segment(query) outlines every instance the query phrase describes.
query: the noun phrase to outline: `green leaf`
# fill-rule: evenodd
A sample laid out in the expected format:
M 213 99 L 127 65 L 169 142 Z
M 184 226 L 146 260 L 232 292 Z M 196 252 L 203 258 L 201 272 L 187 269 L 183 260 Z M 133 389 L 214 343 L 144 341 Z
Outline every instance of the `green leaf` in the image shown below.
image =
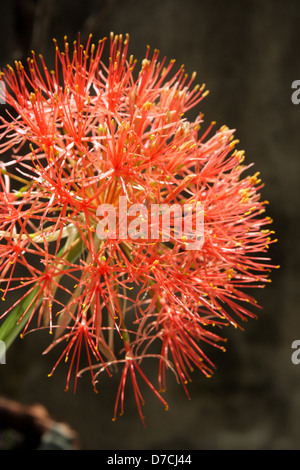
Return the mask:
M 36 286 L 11 312 L 7 317 L 3 323 L 0 328 L 0 339 L 5 343 L 6 351 L 20 333 L 26 324 L 32 313 L 33 309 L 38 307 L 42 301 L 42 297 L 37 304 L 33 299 L 38 294 L 39 290 L 39 286 Z M 67 257 L 68 261 L 75 262 L 78 258 L 82 250 L 83 243 L 80 239 L 70 250 Z M 62 255 L 65 251 L 65 247 L 63 247 L 58 254 L 58 257 Z M 24 316 L 20 322 L 20 319 L 24 313 L 27 308 L 29 309 Z
M 33 304 L 28 310 L 28 311 L 24 317 L 19 323 L 19 321 L 23 314 L 26 309 L 30 304 L 39 291 L 39 286 L 38 286 L 30 292 L 12 311 L 8 316 L 3 323 L 0 328 L 0 340 L 4 341 L 6 349 L 7 350 L 12 343 L 22 330 L 24 327 L 33 309 L 35 302 Z

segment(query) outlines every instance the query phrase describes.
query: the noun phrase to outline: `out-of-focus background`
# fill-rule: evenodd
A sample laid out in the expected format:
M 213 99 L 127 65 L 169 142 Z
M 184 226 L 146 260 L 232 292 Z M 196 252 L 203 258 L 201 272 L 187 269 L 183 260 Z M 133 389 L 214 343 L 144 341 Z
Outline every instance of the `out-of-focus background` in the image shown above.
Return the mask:
M 112 423 L 113 407 L 118 382 L 113 379 L 104 379 L 97 395 L 93 392 L 88 375 L 80 379 L 76 396 L 72 391 L 64 392 L 66 371 L 64 365 L 60 366 L 52 378 L 47 378 L 56 356 L 41 356 L 48 343 L 48 336 L 30 335 L 23 340 L 17 340 L 7 353 L 6 364 L 0 365 L 0 394 L 23 404 L 41 403 L 55 419 L 66 422 L 78 433 L 81 449 L 300 449 L 300 366 L 292 363 L 292 342 L 300 337 L 300 249 L 299 240 L 300 218 L 300 107 L 291 102 L 292 82 L 300 78 L 300 2 L 296 0 L 251 0 L 247 1 L 191 0 L 2 0 L 0 6 L 0 67 L 27 57 L 32 49 L 44 55 L 45 61 L 52 64 L 54 56 L 53 36 L 62 46 L 64 34 L 68 36 L 70 44 L 80 32 L 83 43 L 91 32 L 96 41 L 112 32 L 130 34 L 130 51 L 139 61 L 143 58 L 147 45 L 159 49 L 162 57 L 175 58 L 178 66 L 184 63 L 187 73 L 197 72 L 197 81 L 206 83 L 210 93 L 200 106 L 207 124 L 214 120 L 237 130 L 236 135 L 246 153 L 246 161 L 254 163 L 264 182 L 263 198 L 269 200 L 268 215 L 272 217 L 279 242 L 270 250 L 274 263 L 282 266 L 272 274 L 273 283 L 255 294 L 263 308 L 258 319 L 249 321 L 244 332 L 228 329 L 227 353 L 213 352 L 213 359 L 218 369 L 210 380 L 195 372 L 189 389 L 192 399 L 188 401 L 183 390 L 170 375 L 166 397 L 170 407 L 167 414 L 149 390 L 144 391 L 147 429 L 143 429 L 137 414 L 133 396 L 128 389 L 125 414 Z

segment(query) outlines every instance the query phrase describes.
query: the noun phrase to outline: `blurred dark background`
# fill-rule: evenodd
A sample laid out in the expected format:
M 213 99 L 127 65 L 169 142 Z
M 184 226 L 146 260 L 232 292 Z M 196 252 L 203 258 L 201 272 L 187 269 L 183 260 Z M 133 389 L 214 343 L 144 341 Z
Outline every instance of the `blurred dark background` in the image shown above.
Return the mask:
M 254 162 L 265 184 L 262 197 L 269 200 L 268 213 L 274 220 L 274 226 L 279 242 L 271 250 L 273 261 L 282 267 L 271 275 L 273 282 L 255 295 L 263 308 L 257 320 L 249 321 L 244 332 L 227 329 L 228 345 L 226 354 L 211 351 L 218 370 L 210 380 L 195 372 L 190 388 L 191 400 L 187 399 L 182 389 L 170 375 L 166 397 L 170 407 L 167 414 L 149 390 L 144 391 L 147 427 L 145 431 L 139 420 L 132 394 L 128 389 L 125 414 L 115 422 L 111 420 L 117 383 L 114 379 L 104 379 L 97 395 L 93 393 L 88 374 L 80 379 L 77 393 L 64 392 L 65 366 L 59 367 L 52 378 L 47 378 L 55 359 L 55 355 L 41 356 L 48 342 L 48 337 L 28 335 L 23 341 L 17 340 L 7 353 L 6 365 L 0 365 L 0 394 L 25 404 L 40 403 L 57 419 L 68 423 L 79 435 L 82 449 L 300 449 L 300 367 L 291 362 L 291 343 L 300 337 L 300 261 L 299 240 L 300 218 L 299 210 L 300 172 L 300 107 L 291 102 L 292 82 L 300 78 L 300 4 L 298 0 L 229 1 L 213 0 L 72 0 L 2 0 L 0 6 L 0 66 L 27 57 L 32 49 L 43 54 L 49 65 L 54 57 L 53 36 L 61 45 L 66 34 L 71 42 L 80 31 L 83 43 L 91 32 L 96 41 L 112 32 L 130 34 L 130 52 L 139 60 L 143 58 L 148 44 L 170 59 L 175 58 L 178 66 L 184 63 L 187 72 L 197 71 L 198 82 L 207 84 L 210 94 L 200 105 L 207 123 L 214 120 L 235 129 L 241 149 L 245 149 L 247 162 Z

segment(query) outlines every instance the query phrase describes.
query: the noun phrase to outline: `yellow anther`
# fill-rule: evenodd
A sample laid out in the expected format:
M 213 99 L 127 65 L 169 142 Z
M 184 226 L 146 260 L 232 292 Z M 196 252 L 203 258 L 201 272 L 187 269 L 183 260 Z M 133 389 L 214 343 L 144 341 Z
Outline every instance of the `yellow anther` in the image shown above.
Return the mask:
M 143 105 L 143 110 L 148 111 L 149 111 L 152 105 L 153 104 L 149 101 L 146 101 Z

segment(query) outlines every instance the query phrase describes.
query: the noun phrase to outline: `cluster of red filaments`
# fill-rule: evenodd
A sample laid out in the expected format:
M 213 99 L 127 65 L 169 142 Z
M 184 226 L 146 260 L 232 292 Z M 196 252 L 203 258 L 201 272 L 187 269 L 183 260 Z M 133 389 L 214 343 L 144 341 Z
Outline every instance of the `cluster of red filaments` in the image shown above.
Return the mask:
M 182 67 L 173 74 L 174 62 L 159 61 L 159 53 L 148 50 L 139 70 L 132 56 L 128 57 L 128 37 L 111 35 L 109 60 L 106 66 L 102 61 L 105 38 L 95 45 L 90 37 L 85 47 L 77 40 L 71 53 L 66 37 L 63 52 L 56 44 L 55 70 L 48 70 L 43 58 L 33 54 L 26 65 L 16 61 L 14 69 L 9 66 L 0 74 L 9 114 L 1 118 L 1 153 L 13 155 L 1 163 L 0 187 L 0 256 L 1 318 L 6 318 L 19 305 L 23 306 L 19 321 L 25 324 L 22 335 L 35 328 L 49 328 L 53 339 L 49 348 L 66 343 L 51 374 L 62 359 L 68 361 L 67 389 L 74 371 L 76 386 L 81 354 L 85 350 L 94 388 L 100 372 L 114 373 L 116 364 L 121 368 L 121 380 L 117 395 L 114 418 L 120 406 L 123 413 L 126 379 L 130 376 L 140 416 L 144 420 L 141 407 L 143 400 L 138 382 L 142 378 L 167 409 L 167 404 L 161 393 L 166 387 L 166 371 L 171 368 L 186 391 L 192 370 L 198 369 L 209 377 L 215 367 L 207 356 L 207 344 L 224 349 L 224 340 L 216 331 L 229 324 L 238 327 L 240 321 L 254 316 L 250 308 L 257 302 L 245 292 L 246 288 L 265 287 L 270 269 L 266 252 L 271 241 L 270 218 L 265 216 L 265 202 L 261 201 L 259 191 L 262 185 L 258 175 L 249 175 L 242 151 L 235 150 L 234 132 L 224 126 L 213 132 L 215 122 L 202 132 L 202 114 L 193 123 L 186 120 L 186 113 L 206 96 L 205 86 L 194 85 L 195 73 L 189 78 Z M 186 250 L 186 237 L 170 236 L 170 240 L 99 238 L 97 208 L 105 203 L 117 208 L 121 196 L 130 204 L 141 204 L 145 207 L 155 204 L 201 204 L 204 209 L 204 230 L 202 249 Z M 158 363 L 158 388 L 150 382 L 142 368 L 146 357 Z M 3 301 L 12 291 L 17 298 L 8 308 Z

